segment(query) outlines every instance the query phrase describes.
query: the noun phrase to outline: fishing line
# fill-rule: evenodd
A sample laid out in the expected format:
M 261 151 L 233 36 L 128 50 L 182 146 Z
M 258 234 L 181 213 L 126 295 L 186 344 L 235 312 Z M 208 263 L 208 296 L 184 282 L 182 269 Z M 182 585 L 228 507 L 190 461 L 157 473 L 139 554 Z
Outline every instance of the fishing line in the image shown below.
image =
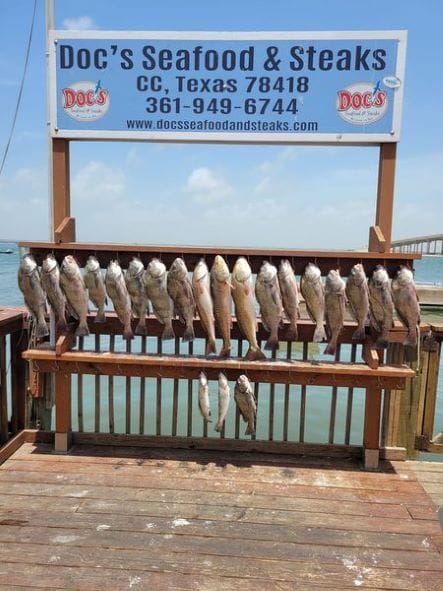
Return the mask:
M 16 106 L 10 131 L 9 136 L 4 152 L 0 166 L 0 176 L 1 176 L 9 149 L 12 138 L 14 131 L 19 109 L 28 65 L 32 40 L 36 14 L 37 0 L 34 0 L 34 5 L 32 19 L 28 39 L 26 54 L 22 78 L 21 81 L 20 88 L 17 99 Z

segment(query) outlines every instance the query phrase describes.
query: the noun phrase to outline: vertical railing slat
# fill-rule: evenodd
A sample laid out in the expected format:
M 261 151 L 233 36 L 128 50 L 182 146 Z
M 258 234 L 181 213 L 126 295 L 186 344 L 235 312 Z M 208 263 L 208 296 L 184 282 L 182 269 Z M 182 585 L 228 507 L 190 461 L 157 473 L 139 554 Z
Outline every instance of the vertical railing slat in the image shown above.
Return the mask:
M 95 394 L 95 401 L 94 432 L 97 433 L 100 431 L 100 423 L 101 389 L 100 376 L 98 373 L 94 378 L 94 382 L 95 386 L 94 390 Z M 100 345 L 101 347 L 100 338 L 100 334 L 95 334 L 95 352 L 100 352 Z
M 6 337 L 2 335 L 0 338 L 0 444 L 5 443 L 8 439 L 8 427 L 7 386 L 6 356 Z
M 108 416 L 109 432 L 114 433 L 115 418 L 114 411 L 114 376 L 108 376 Z M 110 352 L 114 353 L 115 349 L 115 335 L 111 333 L 110 338 Z
M 84 432 L 84 419 L 83 404 L 84 400 L 83 379 L 83 374 L 77 374 L 77 401 L 78 423 L 78 428 L 79 432 Z M 78 346 L 79 351 L 84 351 L 84 337 L 79 337 Z
M 174 379 L 173 384 L 173 398 L 172 413 L 172 417 L 171 432 L 172 436 L 177 436 L 178 407 L 178 403 L 179 383 L 179 379 Z M 174 355 L 180 355 L 180 338 L 176 336 L 175 340 L 175 344 Z
M 139 433 L 140 435 L 144 434 L 145 426 L 145 407 L 146 385 L 146 378 L 140 376 L 140 381 L 139 392 L 140 396 L 139 405 Z M 147 346 L 147 337 L 142 335 L 141 340 L 141 354 L 144 355 L 146 354 Z
M 290 384 L 286 384 L 284 390 L 284 400 L 283 423 L 283 441 L 288 441 L 288 431 L 289 409 Z M 292 342 L 289 341 L 287 344 L 286 357 L 287 360 L 290 360 L 292 355 Z
M 347 393 L 347 404 L 346 411 L 345 428 L 345 432 L 344 443 L 349 446 L 350 443 L 350 439 L 352 419 L 353 399 L 354 388 L 349 386 Z M 351 350 L 351 361 L 353 364 L 356 360 L 357 345 L 352 343 Z
M 157 436 L 161 435 L 162 409 L 162 381 L 161 377 L 157 377 L 156 380 L 156 434 Z M 160 355 L 162 354 L 162 342 L 161 337 L 157 337 L 157 354 Z
M 299 442 L 302 443 L 304 442 L 305 434 L 306 407 L 306 402 L 307 386 L 302 384 L 301 389 L 300 403 L 299 424 Z M 309 342 L 303 342 L 303 361 L 306 361 L 308 358 L 309 347 Z
M 187 395 L 188 395 L 187 400 L 187 436 L 190 437 L 192 436 L 193 414 L 193 380 L 188 379 L 187 384 L 188 388 Z M 192 341 L 188 343 L 188 354 L 192 356 L 193 354 L 193 343 Z
M 130 435 L 131 429 L 131 377 L 126 377 L 125 382 L 125 400 L 126 416 L 125 433 Z M 131 353 L 132 349 L 132 341 L 127 339 L 126 344 L 126 353 Z
M 334 439 L 336 418 L 337 404 L 337 398 L 338 388 L 335 386 L 333 386 L 331 392 L 331 402 L 330 413 L 329 430 L 328 443 L 333 445 Z M 335 358 L 335 362 L 340 362 L 341 346 L 339 343 L 336 349 Z

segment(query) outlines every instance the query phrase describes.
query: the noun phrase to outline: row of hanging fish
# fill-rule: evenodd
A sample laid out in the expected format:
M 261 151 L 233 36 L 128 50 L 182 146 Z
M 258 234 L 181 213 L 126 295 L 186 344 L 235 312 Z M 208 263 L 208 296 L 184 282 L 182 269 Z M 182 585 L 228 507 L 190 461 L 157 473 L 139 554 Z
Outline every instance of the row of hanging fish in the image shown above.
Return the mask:
M 117 261 L 109 262 L 104 278 L 98 260 L 92 256 L 88 258 L 83 275 L 73 255 L 66 255 L 59 269 L 55 256 L 48 254 L 42 263 L 41 274 L 32 255 L 25 255 L 20 264 L 18 280 L 27 305 L 36 320 L 36 337 L 41 338 L 49 334 L 45 316 L 47 298 L 56 316 L 58 329 L 66 330 L 65 307 L 79 322 L 75 335 L 86 336 L 89 332 L 87 323 L 88 299 L 97 307 L 95 322 L 104 322 L 108 295 L 123 326 L 124 339 L 133 339 L 131 320 L 133 315 L 138 318 L 135 334 L 146 335 L 146 316 L 150 300 L 155 316 L 164 325 L 162 339 L 174 338 L 172 319 L 176 314 L 185 325 L 183 341 L 194 340 L 193 320 L 197 311 L 207 336 L 207 355 L 216 352 L 216 325 L 222 338 L 221 357 L 230 357 L 232 316 L 231 303 L 233 299 L 239 329 L 249 343 L 247 360 L 266 359 L 257 342 L 257 319 L 256 306 L 258 301 L 263 327 L 270 333 L 264 349 L 278 350 L 278 331 L 285 318 L 290 322 L 285 337 L 296 342 L 298 335 L 297 322 L 300 317 L 299 293 L 295 275 L 289 260 L 282 260 L 279 269 L 267 261 L 263 263 L 254 283 L 252 271 L 246 259 L 239 256 L 231 273 L 224 259 L 217 254 L 210 271 L 203 259 L 196 265 L 191 280 L 184 260 L 176 257 L 168 272 L 163 262 L 155 258 L 145 267 L 139 258 L 134 257 L 124 273 Z M 394 310 L 409 330 L 405 345 L 416 346 L 420 312 L 412 272 L 403 266 L 391 282 L 385 268 L 378 266 L 369 281 L 361 264 L 354 265 L 346 282 L 341 278 L 338 270 L 330 270 L 323 284 L 320 268 L 309 262 L 300 280 L 300 289 L 308 312 L 315 325 L 313 342 L 329 341 L 324 353 L 335 355 L 338 338 L 344 323 L 346 301 L 359 326 L 352 337 L 356 340 L 364 340 L 368 323 L 379 335 L 375 346 L 383 348 L 387 346 L 388 333 L 393 324 Z
M 247 426 L 245 433 L 247 435 L 255 433 L 257 406 L 256 400 L 249 379 L 244 375 L 240 375 L 236 382 L 234 390 L 234 398 L 240 413 Z M 218 418 L 214 431 L 221 432 L 229 407 L 231 396 L 228 380 L 224 374 L 220 372 L 218 382 Z M 210 395 L 207 377 L 205 373 L 201 371 L 199 378 L 198 402 L 201 415 L 207 423 L 212 422 L 211 414 Z

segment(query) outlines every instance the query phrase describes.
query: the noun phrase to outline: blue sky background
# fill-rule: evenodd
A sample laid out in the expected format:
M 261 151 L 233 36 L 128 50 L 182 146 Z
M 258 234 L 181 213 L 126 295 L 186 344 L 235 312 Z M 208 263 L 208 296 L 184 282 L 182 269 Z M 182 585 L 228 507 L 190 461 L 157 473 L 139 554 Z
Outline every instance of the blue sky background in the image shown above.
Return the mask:
M 367 245 L 369 226 L 374 223 L 377 180 L 378 147 L 235 146 L 92 142 L 71 142 L 71 179 L 72 213 L 77 219 L 77 240 L 87 241 L 225 245 L 303 248 L 361 248 Z M 443 232 L 443 159 L 441 105 L 443 90 L 441 39 L 443 34 L 443 3 L 438 0 L 391 0 L 382 4 L 344 4 L 331 1 L 247 0 L 169 2 L 55 0 L 56 28 L 90 29 L 256 31 L 269 30 L 368 30 L 407 29 L 408 37 L 402 129 L 398 151 L 393 238 Z M 19 114 L 6 165 L 0 178 L 0 238 L 47 240 L 49 236 L 46 109 L 45 9 L 43 0 L 39 0 L 30 60 Z M 0 1 L 0 157 L 8 138 L 21 78 L 33 5 L 33 0 Z

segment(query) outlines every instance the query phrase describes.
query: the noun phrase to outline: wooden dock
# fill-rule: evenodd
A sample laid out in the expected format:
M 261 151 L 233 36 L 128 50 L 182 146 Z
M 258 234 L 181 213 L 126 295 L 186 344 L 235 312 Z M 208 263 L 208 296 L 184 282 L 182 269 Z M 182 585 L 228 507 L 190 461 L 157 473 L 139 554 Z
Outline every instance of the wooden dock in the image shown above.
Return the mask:
M 443 464 L 428 463 L 416 471 L 414 462 L 383 463 L 379 472 L 366 473 L 355 460 L 279 456 L 271 458 L 249 453 L 78 446 L 68 455 L 55 455 L 50 445 L 25 443 L 0 467 L 0 589 L 91 590 L 264 590 L 269 591 L 316 590 L 341 591 L 348 588 L 439 591 L 443 583 L 443 536 L 436 516 L 436 506 L 417 478 L 418 472 L 443 488 Z

